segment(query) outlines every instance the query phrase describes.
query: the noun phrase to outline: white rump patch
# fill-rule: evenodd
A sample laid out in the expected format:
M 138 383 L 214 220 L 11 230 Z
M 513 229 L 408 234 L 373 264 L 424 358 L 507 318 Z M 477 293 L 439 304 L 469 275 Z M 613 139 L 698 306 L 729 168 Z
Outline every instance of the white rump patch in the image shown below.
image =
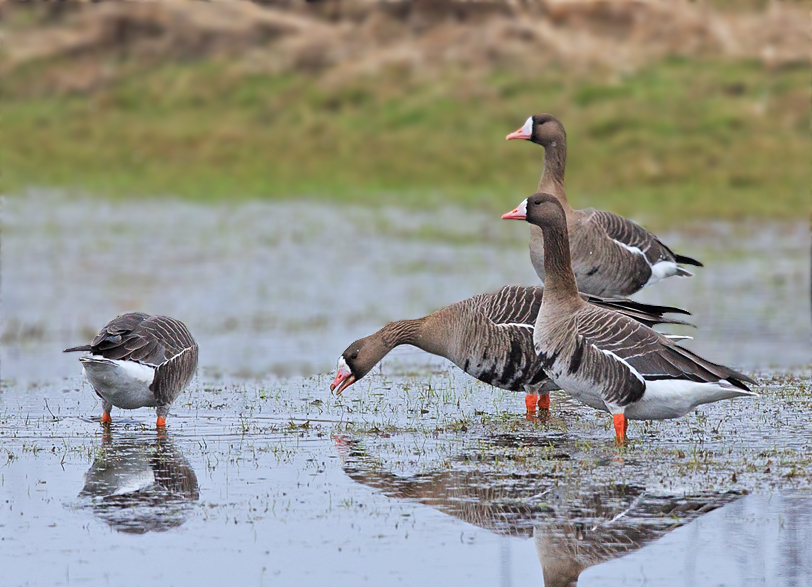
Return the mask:
M 688 380 L 676 379 L 664 379 L 660 380 L 647 381 L 647 387 L 642 399 L 626 407 L 625 414 L 629 419 L 665 419 L 681 417 L 700 405 L 737 397 L 745 396 L 756 397 L 758 393 L 743 390 L 724 380 L 700 383 Z
M 142 407 L 149 407 L 157 405 L 155 396 L 149 386 L 153 383 L 156 371 L 154 367 L 132 361 L 107 359 L 98 355 L 91 355 L 80 358 L 86 376 L 96 392 L 102 397 L 117 407 L 127 409 L 134 409 Z
M 643 256 L 650 268 L 651 274 L 645 285 L 642 287 L 647 287 L 663 279 L 679 274 L 686 274 L 683 276 L 692 276 L 691 273 L 681 268 L 674 261 L 659 261 L 653 265 L 649 263 L 643 251 L 637 247 L 628 245 L 615 239 L 610 239 L 625 249 L 634 254 Z
M 678 266 L 675 262 L 667 261 L 660 261 L 651 266 L 651 275 L 646 285 L 647 286 L 657 282 L 658 281 L 677 274 L 680 268 Z
M 102 370 L 109 371 L 111 368 L 119 373 L 119 376 L 134 382 L 151 385 L 154 379 L 155 373 L 155 367 L 128 360 L 119 360 L 107 359 L 99 355 L 91 355 L 80 359 L 87 370 Z M 100 367 L 95 368 L 90 365 L 99 365 Z
M 124 371 L 126 374 L 134 380 L 142 382 L 150 386 L 154 380 L 156 369 L 153 367 L 142 364 L 132 361 L 115 361 Z

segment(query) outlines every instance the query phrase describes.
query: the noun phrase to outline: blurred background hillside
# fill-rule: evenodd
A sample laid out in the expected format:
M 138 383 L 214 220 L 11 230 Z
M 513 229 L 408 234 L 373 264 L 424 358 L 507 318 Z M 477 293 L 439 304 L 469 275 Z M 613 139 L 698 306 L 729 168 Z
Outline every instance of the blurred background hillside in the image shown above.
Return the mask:
M 503 141 L 532 114 L 547 111 L 562 119 L 569 133 L 568 192 L 575 207 L 595 206 L 640 218 L 655 228 L 702 218 L 802 218 L 809 213 L 809 11 L 799 0 L 580 0 L 452 1 L 290 0 L 246 1 L 138 1 L 5 3 L 2 8 L 3 131 L 1 135 L 3 192 L 15 195 L 32 188 L 64 188 L 106 197 L 172 195 L 199 200 L 312 197 L 340 202 L 381 202 L 415 207 L 457 204 L 501 212 L 532 191 L 542 168 L 543 149 L 528 143 Z

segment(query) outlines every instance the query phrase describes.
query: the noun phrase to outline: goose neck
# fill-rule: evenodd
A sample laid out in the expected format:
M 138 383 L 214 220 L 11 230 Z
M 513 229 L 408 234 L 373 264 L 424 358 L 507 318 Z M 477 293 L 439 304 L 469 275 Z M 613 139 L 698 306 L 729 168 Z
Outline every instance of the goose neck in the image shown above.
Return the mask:
M 566 163 L 566 138 L 561 139 L 545 147 L 544 168 L 538 185 L 537 192 L 549 193 L 555 196 L 562 204 L 566 211 L 570 211 L 566 196 L 564 186 L 564 179 Z
M 580 300 L 571 261 L 569 243 L 565 220 L 563 219 L 542 227 L 542 233 L 544 245 L 545 299 L 564 300 Z
M 421 335 L 424 319 L 415 319 L 413 320 L 402 320 L 391 323 L 384 327 L 382 333 L 382 337 L 384 344 L 391 349 L 397 346 L 407 344 L 422 348 L 421 343 L 422 337 Z

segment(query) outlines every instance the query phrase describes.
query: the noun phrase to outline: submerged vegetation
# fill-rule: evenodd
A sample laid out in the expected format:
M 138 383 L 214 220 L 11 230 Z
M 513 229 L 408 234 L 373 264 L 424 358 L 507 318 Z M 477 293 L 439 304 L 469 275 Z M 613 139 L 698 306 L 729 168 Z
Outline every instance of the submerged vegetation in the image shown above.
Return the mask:
M 417 33 L 413 22 L 362 20 L 357 35 L 379 39 L 387 30 L 420 58 L 395 60 L 395 41 L 380 48 L 380 62 L 368 64 L 370 56 L 321 22 L 304 20 L 301 14 L 266 12 L 289 27 L 320 26 L 329 60 L 288 40 L 259 48 L 249 39 L 226 50 L 202 48 L 198 60 L 187 36 L 154 33 L 157 42 L 134 26 L 129 34 L 97 46 L 45 51 L 37 58 L 17 58 L 12 50 L 5 54 L 4 129 L 0 142 L 4 153 L 3 191 L 20 193 L 30 186 L 62 187 L 114 197 L 170 194 L 194 199 L 314 197 L 360 203 L 385 201 L 413 207 L 448 203 L 502 210 L 534 190 L 544 151 L 533 144 L 503 141 L 532 114 L 548 110 L 564 121 L 569 134 L 568 191 L 575 206 L 597 206 L 666 223 L 699 217 L 756 217 L 795 218 L 808 212 L 808 69 L 804 62 L 759 59 L 755 48 L 730 56 L 719 50 L 689 56 L 649 39 L 632 51 L 596 36 L 586 49 L 543 47 L 561 40 L 568 29 L 551 29 L 547 20 L 495 19 L 491 25 L 476 24 L 497 56 L 447 57 L 452 42 L 465 54 L 464 28 L 439 23 Z M 18 14 L 6 26 L 13 33 L 35 26 Z M 440 65 L 427 58 L 433 43 L 445 48 Z M 344 62 L 328 62 L 342 46 L 355 57 Z M 650 49 L 656 59 L 628 58 Z M 614 64 L 600 54 L 617 50 Z M 514 46 L 521 34 L 527 37 L 524 49 Z
M 566 484 L 588 475 L 594 483 L 635 477 L 652 491 L 751 490 L 777 488 L 809 488 L 809 450 L 804 417 L 811 398 L 808 372 L 763 377 L 759 398 L 719 402 L 676 420 L 634 422 L 630 428 L 630 444 L 624 448 L 614 446 L 609 416 L 575 402 L 562 392 L 554 392 L 550 414 L 526 420 L 521 394 L 499 390 L 473 380 L 453 369 L 408 375 L 369 375 L 369 382 L 337 397 L 328 392 L 329 376 L 247 383 L 199 382 L 177 400 L 170 435 L 176 434 L 188 450 L 213 466 L 222 461 L 252 465 L 272 454 L 278 463 L 289 462 L 311 450 L 310 443 L 327 443 L 341 448 L 346 442 L 361 443 L 376 456 L 372 459 L 383 469 L 420 471 L 429 468 L 489 471 L 497 468 L 502 475 L 537 473 Z M 85 442 L 87 434 L 102 433 L 98 423 L 99 405 L 87 391 L 68 401 L 60 398 L 60 386 L 43 386 L 41 391 L 51 399 L 51 408 L 36 405 L 0 414 L 3 456 L 9 463 L 20 456 L 94 459 L 93 446 Z M 115 414 L 114 437 L 128 433 L 154 437 L 148 410 Z M 4 393 L 19 394 L 21 389 L 11 382 L 3 382 Z

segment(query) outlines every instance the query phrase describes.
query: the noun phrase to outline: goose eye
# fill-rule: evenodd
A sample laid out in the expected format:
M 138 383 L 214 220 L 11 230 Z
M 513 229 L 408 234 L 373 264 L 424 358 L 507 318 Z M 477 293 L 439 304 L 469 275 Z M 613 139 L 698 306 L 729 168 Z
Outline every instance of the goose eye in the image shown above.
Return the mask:
M 350 355 L 350 359 L 353 360 L 357 359 L 358 355 L 358 354 L 357 350 Z

